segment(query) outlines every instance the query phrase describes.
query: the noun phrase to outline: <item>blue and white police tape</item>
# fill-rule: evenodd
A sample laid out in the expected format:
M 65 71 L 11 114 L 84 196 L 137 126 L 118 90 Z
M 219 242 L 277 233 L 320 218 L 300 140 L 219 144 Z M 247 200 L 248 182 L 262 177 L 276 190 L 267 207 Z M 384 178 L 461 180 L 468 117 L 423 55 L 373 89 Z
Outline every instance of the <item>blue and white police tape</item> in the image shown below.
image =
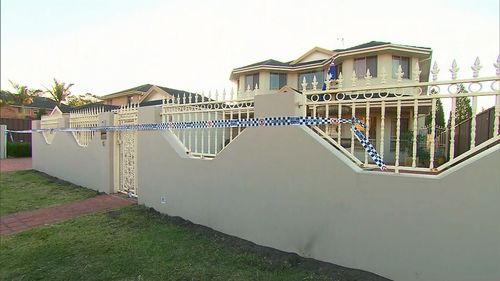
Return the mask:
M 61 128 L 39 129 L 16 131 L 7 130 L 7 132 L 14 133 L 51 132 L 65 132 L 106 131 L 149 131 L 173 129 L 197 129 L 220 128 L 255 127 L 266 126 L 279 126 L 302 125 L 318 125 L 341 124 L 351 124 L 351 129 L 358 140 L 380 169 L 385 170 L 386 166 L 382 158 L 366 137 L 355 124 L 357 124 L 365 130 L 366 126 L 358 117 L 346 118 L 302 117 L 267 117 L 265 118 L 233 119 L 221 120 L 190 121 L 180 122 L 155 123 L 147 124 L 131 124 L 116 126 L 102 126 L 74 128 Z

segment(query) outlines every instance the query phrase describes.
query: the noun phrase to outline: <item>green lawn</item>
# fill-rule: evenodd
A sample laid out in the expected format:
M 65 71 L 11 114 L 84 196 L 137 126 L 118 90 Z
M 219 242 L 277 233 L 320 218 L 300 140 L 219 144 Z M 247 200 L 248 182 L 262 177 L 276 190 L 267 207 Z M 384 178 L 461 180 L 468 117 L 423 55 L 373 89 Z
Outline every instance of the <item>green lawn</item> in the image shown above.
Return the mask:
M 0 173 L 0 216 L 12 213 L 56 205 L 73 201 L 80 200 L 96 196 L 97 192 L 61 181 L 36 171 L 28 170 L 29 171 L 6 172 Z
M 48 225 L 15 234 L 0 237 L 0 280 L 193 280 L 353 280 L 387 280 L 373 274 L 328 264 L 267 248 L 190 223 L 179 218 L 165 216 L 142 206 L 133 205 L 105 213 L 89 215 L 52 225 Z M 44 206 L 94 196 L 95 192 L 90 191 L 70 185 L 36 172 L 2 173 L 2 212 L 6 212 Z

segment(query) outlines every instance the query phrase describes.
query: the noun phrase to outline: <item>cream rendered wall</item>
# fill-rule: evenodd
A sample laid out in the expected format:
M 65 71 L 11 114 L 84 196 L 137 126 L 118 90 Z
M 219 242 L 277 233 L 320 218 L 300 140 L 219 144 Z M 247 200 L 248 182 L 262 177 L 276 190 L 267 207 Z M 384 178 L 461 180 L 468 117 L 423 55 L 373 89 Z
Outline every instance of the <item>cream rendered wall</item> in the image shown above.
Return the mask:
M 133 98 L 133 103 L 136 103 L 140 101 L 141 95 L 135 94 L 133 95 L 122 96 L 114 98 L 113 98 L 107 101 L 107 104 L 116 105 L 116 106 L 127 105 L 128 103 L 128 96 L 132 96 Z
M 331 55 L 328 55 L 324 53 L 320 52 L 315 52 L 307 56 L 301 60 L 300 59 L 300 63 L 305 62 L 320 60 L 328 59 L 331 58 Z
M 490 168 L 499 165 L 500 145 L 484 152 L 438 176 L 392 174 L 362 171 L 308 128 L 297 127 L 268 127 L 248 128 L 212 161 L 186 158 L 179 150 L 169 132 L 139 132 L 138 161 L 139 167 L 139 202 L 167 214 L 177 216 L 259 244 L 342 265 L 371 271 L 396 280 L 500 280 L 500 203 L 500 174 L 491 172 Z M 292 102 L 284 100 L 290 94 L 257 96 L 256 106 L 267 105 L 257 115 L 266 115 L 266 111 Z M 147 122 L 148 113 L 144 111 L 142 122 Z M 166 199 L 166 205 L 159 201 L 163 195 Z M 293 110 L 282 113 L 295 114 Z
M 437 176 L 381 173 L 363 171 L 307 127 L 261 127 L 247 128 L 213 160 L 190 159 L 170 131 L 138 131 L 138 158 L 139 202 L 161 212 L 179 216 L 192 221 L 259 244 L 342 265 L 371 271 L 395 280 L 431 280 L 435 281 L 460 280 L 500 280 L 500 203 L 500 174 L 493 171 L 500 158 L 500 144 L 483 152 Z M 71 133 L 57 133 L 52 144 L 48 146 L 39 132 L 33 135 L 33 168 L 55 176 L 94 189 L 108 192 L 112 190 L 112 134 L 104 142 L 95 137 L 89 146 L 84 148 L 78 146 Z M 267 116 L 278 111 L 280 115 L 296 115 L 300 108 L 289 108 L 300 100 L 300 95 L 283 94 L 279 95 L 260 95 L 256 97 L 256 116 Z M 139 108 L 139 123 L 159 122 L 159 107 Z M 106 112 L 101 119 L 111 125 L 112 114 Z M 166 204 L 161 203 L 161 196 L 166 197 Z M 38 128 L 39 122 L 34 121 L 33 128 Z
M 266 91 L 270 91 L 270 72 L 268 71 L 260 71 L 259 74 L 259 89 L 265 92 Z
M 155 91 L 151 93 L 150 93 L 145 100 L 146 101 L 152 101 L 157 100 L 168 99 L 172 96 L 170 95 L 166 95 L 162 93 Z
M 56 132 L 53 142 L 50 145 L 46 143 L 41 133 L 32 133 L 32 163 L 33 169 L 37 170 L 78 185 L 102 192 L 109 193 L 113 192 L 112 154 L 113 134 L 108 131 L 106 140 L 101 140 L 101 134 L 97 132 L 90 143 L 87 147 L 80 147 L 77 143 L 71 132 Z M 112 113 L 103 113 L 99 119 L 101 125 L 108 125 L 112 124 Z M 40 121 L 32 121 L 32 128 L 39 128 Z M 60 127 L 68 127 L 68 120 L 62 120 Z

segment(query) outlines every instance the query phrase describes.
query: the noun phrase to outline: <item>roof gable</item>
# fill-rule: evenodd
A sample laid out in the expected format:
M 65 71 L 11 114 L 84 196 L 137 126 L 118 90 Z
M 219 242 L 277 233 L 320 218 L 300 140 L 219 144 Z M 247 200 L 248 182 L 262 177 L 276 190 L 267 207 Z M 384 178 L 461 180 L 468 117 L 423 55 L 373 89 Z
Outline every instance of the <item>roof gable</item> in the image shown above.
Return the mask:
M 313 61 L 323 60 L 331 58 L 334 54 L 334 52 L 323 48 L 318 47 L 314 47 L 314 48 L 310 50 L 292 62 L 290 63 L 293 64 L 302 63 L 306 62 Z
M 161 88 L 155 85 L 152 85 L 147 92 L 143 95 L 139 101 L 139 103 L 155 100 L 160 100 L 171 97 L 171 95 Z

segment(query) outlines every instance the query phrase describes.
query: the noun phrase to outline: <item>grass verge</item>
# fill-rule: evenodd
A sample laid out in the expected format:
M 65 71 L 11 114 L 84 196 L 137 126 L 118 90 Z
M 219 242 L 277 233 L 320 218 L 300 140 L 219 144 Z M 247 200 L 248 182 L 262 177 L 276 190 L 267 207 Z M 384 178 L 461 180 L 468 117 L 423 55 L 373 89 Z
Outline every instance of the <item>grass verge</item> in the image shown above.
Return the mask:
M 33 170 L 26 171 L 6 172 L 0 172 L 0 217 L 12 213 L 47 207 L 78 200 L 90 198 L 96 196 L 98 193 L 94 191 L 74 185 Z
M 3 236 L 0 245 L 0 280 L 270 280 L 387 280 L 375 275 L 361 271 L 349 269 L 304 258 L 263 247 L 178 219 L 165 216 L 136 205 L 105 213 L 94 214 L 51 226 L 46 226 L 10 236 Z M 248 245 L 252 245 L 253 250 L 249 250 Z

